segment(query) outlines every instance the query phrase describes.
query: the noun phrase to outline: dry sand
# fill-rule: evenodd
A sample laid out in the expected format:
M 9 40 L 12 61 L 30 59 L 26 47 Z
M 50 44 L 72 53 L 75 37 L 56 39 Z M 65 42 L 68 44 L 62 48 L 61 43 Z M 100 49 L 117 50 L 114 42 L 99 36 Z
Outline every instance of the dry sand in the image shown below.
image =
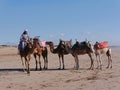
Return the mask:
M 58 56 L 55 54 L 51 54 L 49 51 L 49 65 L 48 70 L 36 71 L 34 70 L 35 66 L 35 62 L 33 57 L 31 61 L 30 60 L 30 64 L 31 72 L 29 77 L 25 72 L 22 71 L 22 66 L 20 57 L 16 54 L 18 53 L 17 48 L 13 47 L 0 47 L 0 90 L 120 90 L 120 50 L 116 49 L 113 49 L 112 52 L 113 64 L 113 68 L 111 69 L 106 69 L 107 63 L 105 56 L 104 55 L 102 60 L 103 66 L 103 70 L 93 69 L 95 70 L 86 70 L 89 68 L 90 64 L 90 60 L 88 56 L 87 55 L 83 55 L 79 56 L 79 62 L 80 66 L 79 70 L 73 70 L 74 64 L 74 58 L 70 55 L 66 55 L 65 58 L 65 70 L 59 70 L 57 69 L 59 66 Z M 95 67 L 96 65 L 96 60 L 95 62 Z M 42 57 L 41 60 L 42 61 L 43 61 Z

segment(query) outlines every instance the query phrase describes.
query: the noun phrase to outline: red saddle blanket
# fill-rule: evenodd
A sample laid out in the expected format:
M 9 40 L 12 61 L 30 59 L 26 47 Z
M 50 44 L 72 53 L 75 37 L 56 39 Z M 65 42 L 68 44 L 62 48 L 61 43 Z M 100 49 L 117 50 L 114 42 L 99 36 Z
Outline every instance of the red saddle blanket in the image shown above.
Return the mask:
M 46 41 L 42 41 L 41 44 L 42 47 L 46 47 Z
M 101 42 L 96 44 L 98 49 L 108 48 L 109 47 L 108 42 L 104 41 L 105 42 Z

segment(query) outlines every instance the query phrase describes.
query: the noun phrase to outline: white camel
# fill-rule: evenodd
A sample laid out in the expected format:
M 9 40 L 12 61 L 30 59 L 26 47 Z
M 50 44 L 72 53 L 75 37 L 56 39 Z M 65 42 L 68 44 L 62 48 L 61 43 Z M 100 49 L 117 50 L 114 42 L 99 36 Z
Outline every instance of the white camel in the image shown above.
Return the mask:
M 110 68 L 108 67 L 112 68 L 112 62 L 111 53 L 111 49 L 108 45 L 108 42 L 102 42 L 100 43 L 96 42 L 94 46 L 95 52 L 96 57 L 98 66 L 96 67 L 102 69 L 102 63 L 101 58 L 102 54 L 106 54 L 106 55 L 108 59 L 108 64 L 106 68 Z

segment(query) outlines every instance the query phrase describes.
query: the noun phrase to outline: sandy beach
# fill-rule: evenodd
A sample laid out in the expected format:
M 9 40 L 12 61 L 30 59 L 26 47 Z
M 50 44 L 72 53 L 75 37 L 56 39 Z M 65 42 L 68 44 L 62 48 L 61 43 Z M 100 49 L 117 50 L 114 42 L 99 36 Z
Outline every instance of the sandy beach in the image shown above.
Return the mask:
M 48 60 L 48 70 L 36 71 L 35 70 L 35 61 L 33 57 L 32 58 L 30 62 L 31 73 L 28 76 L 25 71 L 24 73 L 22 70 L 22 66 L 20 56 L 18 55 L 18 51 L 16 47 L 0 47 L 0 90 L 119 90 L 120 88 L 120 57 L 119 52 L 120 54 L 120 49 L 112 49 L 112 53 L 113 67 L 112 69 L 106 69 L 107 63 L 107 59 L 104 55 L 102 58 L 103 69 L 101 70 L 96 69 L 92 70 L 88 70 L 88 69 L 90 65 L 90 60 L 88 56 L 86 55 L 79 55 L 79 62 L 80 66 L 79 70 L 75 70 L 73 69 L 74 65 L 74 58 L 70 54 L 65 56 L 65 70 L 58 70 L 59 64 L 59 62 L 57 54 L 53 54 L 50 52 L 49 51 Z M 42 65 L 43 67 L 43 59 L 41 56 Z M 96 59 L 94 62 L 96 68 Z

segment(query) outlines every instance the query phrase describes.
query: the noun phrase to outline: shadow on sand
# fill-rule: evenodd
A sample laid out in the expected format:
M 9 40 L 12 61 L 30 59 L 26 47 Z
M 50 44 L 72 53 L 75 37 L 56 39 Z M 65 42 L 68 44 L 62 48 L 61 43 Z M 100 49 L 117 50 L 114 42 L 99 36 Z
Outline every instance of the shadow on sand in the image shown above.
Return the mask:
M 52 68 L 45 70 L 46 69 L 38 70 L 40 69 L 36 70 L 34 69 L 36 68 L 31 68 L 30 71 L 38 71 L 36 72 L 45 71 L 72 71 L 70 70 L 74 71 L 85 70 L 89 70 L 85 68 L 81 68 L 77 70 L 73 68 L 60 69 L 56 68 Z M 1 70 L 0 68 L 0 73 L 7 72 L 24 72 L 22 68 L 2 68 Z
M 1 70 L 0 68 L 0 72 L 6 72 L 4 71 L 11 72 L 18 71 L 19 72 L 23 72 L 23 69 L 21 68 L 2 68 Z M 36 68 L 31 68 L 30 71 L 58 71 L 69 70 L 73 70 L 69 68 L 70 69 L 51 69 L 43 70 L 45 69 L 39 70 L 40 69 L 36 70 L 34 69 Z

